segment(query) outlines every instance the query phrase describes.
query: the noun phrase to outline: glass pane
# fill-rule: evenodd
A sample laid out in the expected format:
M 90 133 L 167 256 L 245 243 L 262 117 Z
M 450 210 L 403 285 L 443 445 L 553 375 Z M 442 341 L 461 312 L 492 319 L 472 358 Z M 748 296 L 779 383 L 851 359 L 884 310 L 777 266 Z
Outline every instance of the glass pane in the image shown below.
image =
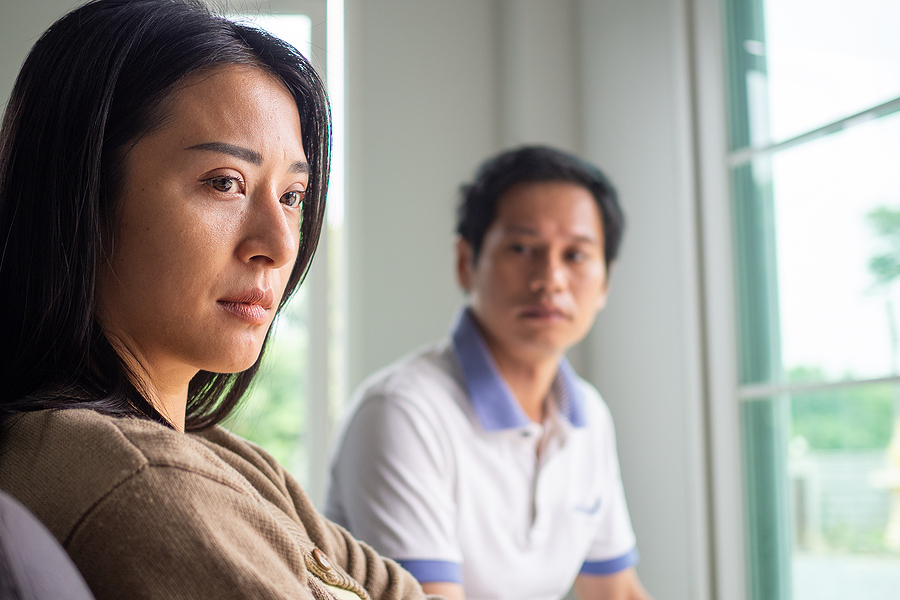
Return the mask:
M 302 285 L 277 318 L 270 332 L 268 346 L 259 372 L 250 391 L 224 424 L 227 429 L 262 446 L 295 476 L 302 485 L 307 484 L 306 425 L 306 405 L 308 374 L 308 294 L 306 285 Z
M 771 132 L 775 140 L 786 139 L 900 96 L 900 4 L 895 0 L 856 0 L 850 4 L 844 0 L 769 0 L 764 3 L 766 33 L 765 52 L 767 58 Z
M 746 364 L 777 360 L 777 369 L 744 368 L 743 382 L 811 381 L 871 378 L 897 374 L 900 361 L 898 342 L 900 322 L 900 167 L 900 114 L 894 114 L 755 161 L 735 172 L 738 259 L 759 270 L 768 264 L 777 273 L 777 285 L 769 282 L 769 291 L 759 289 L 768 282 L 763 275 L 752 278 L 753 270 L 739 268 L 742 352 L 754 355 L 741 358 Z M 765 218 L 757 226 L 744 212 L 765 212 L 771 202 L 773 234 L 765 231 Z M 777 307 L 776 316 L 758 308 L 774 295 Z M 776 331 L 754 346 L 747 343 L 772 328 Z
M 298 14 L 240 14 L 236 15 L 229 15 L 228 19 L 249 24 L 267 31 L 273 35 L 289 43 L 305 57 L 311 58 L 311 30 L 312 24 L 311 19 L 308 15 Z
M 900 6 L 895 0 L 860 0 L 850 3 L 839 0 L 765 0 L 761 2 L 733 2 L 730 8 L 733 102 L 738 106 L 746 131 L 733 136 L 733 148 L 782 141 L 896 98 L 900 95 Z
M 742 413 L 745 445 L 751 597 L 755 600 L 789 599 L 798 600 L 893 600 L 900 596 L 900 402 L 900 385 L 875 384 L 853 388 L 831 389 L 777 398 L 743 402 Z
M 887 600 L 897 598 L 900 587 L 900 423 L 900 386 L 873 385 L 858 388 L 822 391 L 794 396 L 791 400 L 791 436 L 788 455 L 793 552 L 792 556 L 793 600 L 829 600 L 834 599 Z

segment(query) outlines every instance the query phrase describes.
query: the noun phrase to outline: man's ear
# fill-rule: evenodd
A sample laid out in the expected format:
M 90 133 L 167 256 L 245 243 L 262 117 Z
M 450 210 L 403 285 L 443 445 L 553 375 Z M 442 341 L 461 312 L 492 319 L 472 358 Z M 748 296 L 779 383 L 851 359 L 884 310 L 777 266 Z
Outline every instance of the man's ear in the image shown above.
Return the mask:
M 456 259 L 456 274 L 458 283 L 467 293 L 471 291 L 472 282 L 473 258 L 473 253 L 471 245 L 461 236 L 457 236 L 455 245 Z
M 614 263 L 610 263 L 606 268 L 605 277 L 601 291 L 597 299 L 596 312 L 600 312 L 606 306 L 609 294 L 610 278 Z

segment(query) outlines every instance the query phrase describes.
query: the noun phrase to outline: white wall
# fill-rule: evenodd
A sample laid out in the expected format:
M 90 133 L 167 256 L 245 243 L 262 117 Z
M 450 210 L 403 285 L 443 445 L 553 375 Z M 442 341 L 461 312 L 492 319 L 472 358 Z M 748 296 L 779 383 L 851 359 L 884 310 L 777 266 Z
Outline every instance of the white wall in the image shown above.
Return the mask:
M 452 255 L 454 219 L 459 185 L 469 180 L 478 164 L 503 147 L 540 141 L 578 152 L 579 126 L 574 2 L 535 0 L 454 0 L 347 1 L 347 89 L 349 105 L 348 219 L 350 268 L 350 386 L 418 345 L 443 336 L 463 298 L 454 281 Z
M 421 343 L 444 335 L 461 298 L 452 275 L 453 214 L 457 187 L 468 176 L 482 156 L 494 149 L 496 125 L 493 115 L 495 68 L 492 59 L 491 3 L 477 0 L 440 0 L 367 2 L 348 0 L 345 21 L 347 25 L 348 171 L 347 231 L 349 240 L 350 378 L 354 386 L 364 376 Z
M 703 413 L 699 289 L 692 167 L 689 62 L 685 8 L 679 0 L 632 0 L 628 2 L 582 2 L 581 29 L 583 68 L 584 118 L 585 155 L 607 169 L 617 185 L 629 223 L 621 255 L 613 275 L 609 305 L 590 334 L 588 376 L 603 393 L 616 419 L 622 474 L 643 559 L 642 578 L 649 589 L 664 597 L 699 598 L 709 593 L 703 450 Z
M 80 3 L 76 0 L 0 0 L 0 108 L 4 108 L 19 70 L 30 48 L 41 34 L 58 18 Z

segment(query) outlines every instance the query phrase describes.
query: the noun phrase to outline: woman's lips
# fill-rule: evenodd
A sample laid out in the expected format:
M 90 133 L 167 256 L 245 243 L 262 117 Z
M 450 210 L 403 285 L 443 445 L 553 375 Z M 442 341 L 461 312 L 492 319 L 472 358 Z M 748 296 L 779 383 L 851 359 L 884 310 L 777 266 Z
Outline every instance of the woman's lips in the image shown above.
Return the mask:
M 269 320 L 269 313 L 274 303 L 274 296 L 271 289 L 263 290 L 259 288 L 255 288 L 218 300 L 217 304 L 230 314 L 250 324 L 257 325 L 266 325 Z

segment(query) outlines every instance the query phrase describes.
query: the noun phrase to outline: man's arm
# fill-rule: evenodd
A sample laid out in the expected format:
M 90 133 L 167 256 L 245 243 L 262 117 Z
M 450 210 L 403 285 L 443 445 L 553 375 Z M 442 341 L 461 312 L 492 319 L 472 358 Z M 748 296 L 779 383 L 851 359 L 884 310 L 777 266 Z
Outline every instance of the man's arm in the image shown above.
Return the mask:
M 579 600 L 652 600 L 652 598 L 643 587 L 638 578 L 635 569 L 631 567 L 610 575 L 593 575 L 581 574 L 575 579 L 574 589 Z
M 428 595 L 437 595 L 445 597 L 448 600 L 465 600 L 465 594 L 463 586 L 460 584 L 445 582 L 431 582 L 421 584 L 423 591 Z
M 581 600 L 653 600 L 641 584 L 633 567 L 610 575 L 578 575 L 574 585 L 577 597 Z M 449 600 L 465 600 L 465 594 L 463 586 L 459 584 L 442 582 L 422 583 L 422 589 L 426 594 L 443 596 Z
M 382 554 L 393 558 L 420 581 L 452 584 L 461 582 L 461 556 L 456 534 L 456 502 L 453 490 L 454 458 L 442 440 L 441 426 L 426 404 L 408 399 L 394 390 L 389 395 L 378 390 L 369 394 L 347 423 L 333 458 L 326 516 L 346 526 L 353 535 L 369 544 Z

